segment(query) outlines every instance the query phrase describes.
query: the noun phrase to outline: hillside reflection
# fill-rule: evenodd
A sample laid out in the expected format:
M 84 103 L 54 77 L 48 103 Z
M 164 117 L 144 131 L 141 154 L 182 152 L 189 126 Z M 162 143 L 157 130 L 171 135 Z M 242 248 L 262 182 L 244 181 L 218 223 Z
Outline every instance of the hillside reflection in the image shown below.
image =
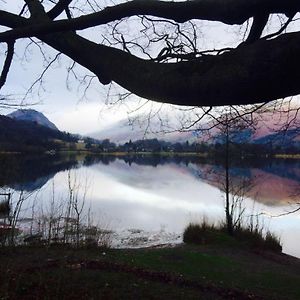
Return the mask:
M 77 167 L 78 161 L 75 156 L 52 156 L 48 155 L 38 156 L 26 156 L 19 154 L 21 155 L 0 155 L 0 166 L 1 170 L 0 175 L 0 186 L 13 188 L 15 190 L 33 191 L 38 189 L 45 185 L 48 181 L 54 177 L 56 173 L 73 168 Z
M 121 156 L 107 155 L 85 155 L 77 156 L 73 155 L 47 156 L 41 156 L 1 155 L 0 160 L 1 171 L 0 174 L 0 186 L 5 187 L 9 187 L 15 190 L 33 191 L 39 189 L 43 186 L 59 172 L 77 168 L 93 166 L 102 169 L 101 166 L 108 166 L 112 169 L 118 169 L 118 172 L 113 172 L 114 176 L 118 176 L 120 181 L 126 180 L 128 172 L 134 173 L 134 166 L 147 167 L 153 167 L 146 172 L 154 172 L 157 167 L 172 166 L 174 172 L 185 172 L 190 173 L 193 177 L 205 182 L 222 190 L 225 171 L 223 163 L 219 161 L 206 159 L 195 156 L 171 156 L 149 155 L 125 155 Z M 251 198 L 268 205 L 283 205 L 298 198 L 300 193 L 300 160 L 283 160 L 265 159 L 255 160 L 241 160 L 232 162 L 230 170 L 230 179 L 233 185 L 238 185 L 243 177 L 251 186 L 246 195 Z M 131 176 L 132 185 L 141 180 L 141 168 Z M 151 179 L 145 178 L 146 181 Z

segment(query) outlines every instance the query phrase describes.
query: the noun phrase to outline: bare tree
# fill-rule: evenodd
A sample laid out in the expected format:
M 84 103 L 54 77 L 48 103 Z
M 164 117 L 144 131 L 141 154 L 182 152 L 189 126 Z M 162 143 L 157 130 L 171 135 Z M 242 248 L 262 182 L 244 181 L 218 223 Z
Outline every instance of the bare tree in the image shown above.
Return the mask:
M 89 85 L 96 77 L 104 85 L 114 82 L 131 92 L 141 97 L 159 102 L 185 106 L 210 106 L 251 104 L 265 102 L 299 94 L 300 90 L 298 75 L 300 64 L 299 54 L 300 46 L 300 32 L 296 26 L 293 32 L 285 33 L 289 26 L 297 21 L 297 14 L 300 10 L 300 2 L 296 0 L 232 0 L 166 1 L 140 0 L 106 4 L 107 2 L 65 0 L 53 1 L 26 0 L 17 2 L 24 5 L 18 14 L 10 12 L 6 2 L 1 2 L 0 21 L 1 28 L 0 43 L 6 44 L 1 74 L 0 87 L 5 84 L 19 39 L 26 38 L 41 49 L 45 49 L 45 44 L 74 60 L 69 70 L 72 74 L 74 65 L 79 64 L 91 72 L 82 79 Z M 201 49 L 201 35 L 205 27 L 201 26 L 203 21 L 218 22 L 229 25 L 243 25 L 241 41 L 232 47 L 216 49 Z M 279 15 L 276 29 L 272 25 L 272 20 Z M 85 29 L 97 28 L 99 33 L 93 34 Z M 138 31 L 138 35 L 131 34 Z
M 215 126 L 219 131 L 224 147 L 224 176 L 222 180 L 221 188 L 225 195 L 225 214 L 226 226 L 228 234 L 233 235 L 235 229 L 241 228 L 245 210 L 243 203 L 246 194 L 251 188 L 251 179 L 241 176 L 238 180 L 238 182 L 234 182 L 230 173 L 232 166 L 233 153 L 230 152 L 231 144 L 235 141 L 237 133 L 239 136 L 241 131 L 246 129 L 255 130 L 255 121 L 252 115 L 240 116 L 239 113 L 231 108 L 226 111 L 214 122 L 216 123 L 210 126 Z M 238 142 L 246 142 L 244 140 Z
M 83 186 L 82 183 L 76 176 L 76 175 L 71 173 L 71 169 L 68 172 L 68 200 L 66 204 L 65 220 L 64 225 L 64 238 L 63 238 L 65 242 L 69 242 L 71 235 L 71 238 L 75 236 L 75 244 L 79 247 L 80 240 L 80 236 L 82 232 L 83 224 L 83 220 L 84 208 L 86 204 L 86 200 L 88 189 L 88 180 L 86 176 L 84 184 Z

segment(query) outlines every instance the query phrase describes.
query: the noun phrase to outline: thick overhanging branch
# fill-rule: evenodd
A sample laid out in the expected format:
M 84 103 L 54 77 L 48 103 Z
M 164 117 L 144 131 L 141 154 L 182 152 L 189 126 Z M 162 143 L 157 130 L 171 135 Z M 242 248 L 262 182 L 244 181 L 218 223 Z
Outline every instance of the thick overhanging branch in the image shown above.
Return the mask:
M 264 29 L 268 21 L 269 15 L 267 14 L 261 14 L 253 17 L 253 23 L 249 34 L 247 38 L 246 43 L 251 43 L 256 40 L 258 40 L 261 36 Z
M 242 24 L 251 17 L 276 13 L 283 13 L 290 15 L 300 10 L 300 1 L 296 0 L 234 0 L 205 0 L 174 2 L 170 2 L 151 0 L 141 0 L 137 1 L 131 1 L 106 8 L 98 12 L 71 19 L 48 22 L 41 24 L 34 24 L 9 34 L 16 38 L 30 37 L 42 34 L 73 30 L 81 30 L 92 27 L 105 24 L 128 17 L 139 15 L 149 15 L 173 20 L 180 23 L 194 19 L 214 21 L 219 21 L 228 24 Z M 49 19 L 56 17 L 67 5 L 69 1 L 60 1 L 53 9 L 48 12 Z M 0 11 L 0 25 L 5 25 L 1 18 L 4 12 Z M 9 24 L 6 14 L 6 26 Z M 13 28 L 16 26 L 9 26 Z
M 31 15 L 31 18 L 35 19 L 35 22 L 38 22 L 44 19 L 45 17 L 45 11 L 43 5 L 38 1 L 40 0 L 24 0 L 28 7 Z
M 158 63 L 138 58 L 133 55 L 117 49 L 97 44 L 71 33 L 63 33 L 45 36 L 39 38 L 59 51 L 67 55 L 96 74 L 103 84 L 107 84 L 113 81 L 130 91 L 142 97 L 159 102 L 190 106 L 213 106 L 243 104 L 251 104 L 269 101 L 284 97 L 300 94 L 300 80 L 298 76 L 300 65 L 299 55 L 300 51 L 300 33 L 291 33 L 280 36 L 272 40 L 260 40 L 220 55 L 203 57 L 188 62 L 172 63 Z
M 230 25 L 243 23 L 248 19 L 254 16 L 262 14 L 269 14 L 278 13 L 289 14 L 300 10 L 300 2 L 297 0 L 235 0 L 197 0 L 191 1 L 169 2 L 153 0 L 141 0 L 137 1 L 131 1 L 117 5 L 112 6 L 98 12 L 77 18 L 72 21 L 75 26 L 67 29 L 82 29 L 93 26 L 104 24 L 124 18 L 139 15 L 149 15 L 173 20 L 180 23 L 195 19 L 214 21 L 219 21 Z
M 28 20 L 24 18 L 14 14 L 4 11 L 0 10 L 0 25 L 5 26 L 11 28 L 15 28 L 24 26 L 28 25 Z
M 132 1 L 110 7 L 96 13 L 68 20 L 51 21 L 70 1 L 61 1 L 47 15 L 38 0 L 25 0 L 30 4 L 29 8 L 32 16 L 36 14 L 38 22 L 32 17 L 28 19 L 0 11 L 0 24 L 14 29 L 0 34 L 0 42 L 10 42 L 18 38 L 35 36 L 55 49 L 71 58 L 94 73 L 104 85 L 113 81 L 139 96 L 156 101 L 179 105 L 194 106 L 213 106 L 243 104 L 251 104 L 269 101 L 283 97 L 295 95 L 300 93 L 300 81 L 297 75 L 300 65 L 300 33 L 285 34 L 272 40 L 258 39 L 265 24 L 267 15 L 273 13 L 285 13 L 290 16 L 300 9 L 300 0 L 290 0 L 206 0 L 175 2 L 154 1 L 150 0 Z M 221 21 L 230 24 L 240 24 L 254 15 L 257 22 L 251 30 L 251 44 L 246 43 L 238 48 L 219 55 L 209 55 L 184 62 L 174 63 L 160 63 L 153 61 L 141 59 L 131 54 L 114 48 L 96 44 L 77 35 L 70 30 L 83 29 L 94 26 L 104 24 L 135 15 L 150 15 L 170 19 L 180 22 L 192 19 L 200 19 Z M 263 16 L 259 21 L 256 16 Z

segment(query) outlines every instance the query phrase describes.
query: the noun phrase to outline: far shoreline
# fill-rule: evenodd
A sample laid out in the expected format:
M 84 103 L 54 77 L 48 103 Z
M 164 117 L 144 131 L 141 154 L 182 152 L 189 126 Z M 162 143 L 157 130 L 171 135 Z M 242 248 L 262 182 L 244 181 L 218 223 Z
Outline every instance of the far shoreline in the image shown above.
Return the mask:
M 20 151 L 0 151 L 0 156 L 11 155 L 42 155 L 53 156 L 59 154 L 76 154 L 80 155 L 85 154 L 91 155 L 112 156 L 132 156 L 136 155 L 141 156 L 143 155 L 148 156 L 162 156 L 166 157 L 179 156 L 186 157 L 190 156 L 193 157 L 208 158 L 212 158 L 216 156 L 210 154 L 206 152 L 205 153 L 195 152 L 168 152 L 164 151 L 160 152 L 118 152 L 120 151 L 114 152 L 99 151 L 81 150 L 75 150 L 61 149 L 63 150 L 54 151 L 53 153 L 49 153 L 49 151 L 34 152 Z M 235 159 L 239 158 L 243 160 L 246 159 L 255 159 L 255 158 L 259 159 L 263 158 L 278 159 L 293 159 L 297 160 L 300 159 L 300 154 L 290 154 L 279 153 L 275 154 L 255 155 L 234 156 L 234 160 Z

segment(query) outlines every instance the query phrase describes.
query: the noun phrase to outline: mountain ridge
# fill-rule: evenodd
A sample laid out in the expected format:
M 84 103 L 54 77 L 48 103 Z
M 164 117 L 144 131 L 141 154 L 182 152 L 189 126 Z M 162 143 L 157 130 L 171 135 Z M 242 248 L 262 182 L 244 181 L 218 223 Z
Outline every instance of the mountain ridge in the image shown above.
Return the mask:
M 31 121 L 26 121 L 20 120 L 2 115 L 0 115 L 0 151 L 7 152 L 41 152 L 58 148 L 60 144 L 56 141 L 63 141 L 70 142 L 78 139 L 67 133 L 62 132 L 56 129 L 56 130 L 50 128 Z
M 20 121 L 27 121 L 31 122 L 36 123 L 39 125 L 49 128 L 53 130 L 58 130 L 58 129 L 54 123 L 53 123 L 42 113 L 33 109 L 19 109 L 5 116 Z
M 240 130 L 236 130 L 232 141 L 239 143 L 248 142 L 256 144 L 263 144 L 270 143 L 274 140 L 277 143 L 284 141 L 288 143 L 295 143 L 300 146 L 300 113 L 291 123 L 291 117 L 287 116 L 286 120 L 280 113 L 266 112 L 261 113 L 255 113 L 256 124 L 253 128 L 249 127 Z M 103 130 L 95 132 L 89 134 L 89 136 L 100 140 L 109 139 L 113 142 L 122 144 L 130 140 L 134 141 L 138 140 L 155 138 L 175 143 L 189 141 L 190 143 L 197 142 L 206 142 L 214 144 L 224 142 L 224 137 L 222 134 L 221 129 L 217 126 L 209 131 L 209 135 L 200 131 L 194 130 L 183 132 L 177 131 L 171 133 L 165 134 L 156 130 L 159 133 L 149 133 L 145 134 L 147 128 L 140 125 L 135 128 L 124 119 Z M 159 124 L 151 124 L 153 128 L 159 128 Z M 290 123 L 290 127 L 286 128 L 285 127 L 286 122 Z M 209 127 L 211 127 L 209 123 L 203 125 Z

